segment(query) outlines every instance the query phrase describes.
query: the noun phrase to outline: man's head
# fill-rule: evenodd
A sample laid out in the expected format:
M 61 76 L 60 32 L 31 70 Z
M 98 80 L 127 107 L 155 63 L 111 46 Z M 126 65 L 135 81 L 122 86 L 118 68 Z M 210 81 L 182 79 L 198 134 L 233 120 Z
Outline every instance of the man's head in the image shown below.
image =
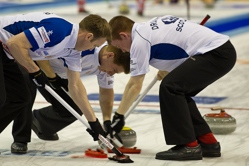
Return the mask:
M 112 41 L 113 42 L 109 43 L 116 47 L 121 49 L 124 52 L 129 52 L 130 50 L 131 45 L 132 41 L 131 38 L 131 34 L 132 28 L 134 24 L 134 21 L 124 16 L 115 16 L 117 17 L 113 17 L 109 22 L 110 28 L 111 26 L 112 34 Z
M 90 14 L 82 20 L 79 24 L 79 31 L 77 41 L 75 47 L 76 50 L 79 51 L 91 50 L 95 48 L 100 46 L 106 41 L 110 42 L 111 40 L 111 29 L 107 21 L 103 18 L 98 15 Z
M 126 74 L 130 73 L 130 54 L 127 52 L 121 52 L 123 51 L 111 45 L 109 45 L 104 47 L 103 47 L 99 54 L 99 58 L 100 62 L 99 70 L 107 73 L 112 76 L 113 75 L 116 73 L 120 73 L 124 72 Z

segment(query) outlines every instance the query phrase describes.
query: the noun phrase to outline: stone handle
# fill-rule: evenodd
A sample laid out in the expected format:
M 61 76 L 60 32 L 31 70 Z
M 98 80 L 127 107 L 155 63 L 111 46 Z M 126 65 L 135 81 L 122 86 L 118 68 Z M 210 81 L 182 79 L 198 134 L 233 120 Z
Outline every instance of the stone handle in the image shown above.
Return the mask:
M 219 106 L 215 107 L 212 107 L 211 110 L 216 111 L 216 110 L 220 110 L 221 112 L 225 112 L 224 108 L 223 108 Z

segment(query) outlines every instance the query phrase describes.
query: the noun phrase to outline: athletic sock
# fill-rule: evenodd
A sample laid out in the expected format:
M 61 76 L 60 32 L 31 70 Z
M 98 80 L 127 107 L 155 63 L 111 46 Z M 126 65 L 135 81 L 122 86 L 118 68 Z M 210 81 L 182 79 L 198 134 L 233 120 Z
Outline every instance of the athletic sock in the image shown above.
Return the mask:
M 217 142 L 216 138 L 214 137 L 213 133 L 209 133 L 207 134 L 203 134 L 205 135 L 198 136 L 198 140 L 199 140 L 204 143 L 207 144 L 212 144 Z
M 191 143 L 185 144 L 185 146 L 190 147 L 194 147 L 198 145 L 198 143 L 199 142 L 195 141 Z

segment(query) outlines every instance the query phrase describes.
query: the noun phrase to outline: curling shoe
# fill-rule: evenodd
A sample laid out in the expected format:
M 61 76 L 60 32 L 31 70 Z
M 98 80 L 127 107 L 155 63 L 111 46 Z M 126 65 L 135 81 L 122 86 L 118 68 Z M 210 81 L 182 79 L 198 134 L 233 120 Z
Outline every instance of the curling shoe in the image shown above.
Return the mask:
M 14 142 L 13 144 L 12 142 L 11 149 L 11 153 L 22 154 L 28 153 L 27 152 L 28 148 L 27 147 L 27 143 Z
M 40 139 L 50 141 L 54 141 L 59 140 L 59 138 L 57 134 L 58 133 L 52 134 L 43 134 L 41 131 L 40 123 L 39 122 L 34 115 L 34 114 L 36 110 L 34 110 L 32 114 L 32 125 L 31 127 L 32 129 Z
M 199 141 L 198 143 L 201 145 L 202 152 L 202 156 L 205 157 L 221 157 L 221 150 L 220 143 L 218 142 L 211 144 L 206 144 L 202 142 Z
M 184 145 L 177 145 L 170 149 L 166 151 L 160 152 L 156 154 L 156 159 L 165 160 L 202 160 L 202 150 L 200 145 L 198 144 L 197 146 L 193 147 L 188 147 Z

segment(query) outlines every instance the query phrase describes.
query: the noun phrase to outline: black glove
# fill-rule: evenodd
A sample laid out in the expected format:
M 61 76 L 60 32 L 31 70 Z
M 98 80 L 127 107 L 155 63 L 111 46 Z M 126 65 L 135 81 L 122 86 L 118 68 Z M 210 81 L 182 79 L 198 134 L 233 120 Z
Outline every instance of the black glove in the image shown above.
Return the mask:
M 100 134 L 105 137 L 106 137 L 106 135 L 103 129 L 98 120 L 98 119 L 94 122 L 88 122 L 90 125 L 91 129 L 89 129 L 89 128 L 85 130 L 93 137 L 94 141 L 100 140 L 98 138 L 99 134 Z
M 124 115 L 118 114 L 116 111 L 113 117 L 112 124 L 112 126 L 111 124 L 113 131 L 117 132 L 115 133 L 117 134 L 121 131 L 125 124 L 124 117 Z
M 107 135 L 110 134 L 110 137 L 113 138 L 113 130 L 111 126 L 111 121 L 110 120 L 106 120 L 105 122 L 104 120 L 104 127 L 106 131 Z
M 50 78 L 48 77 L 49 82 L 52 88 L 56 90 L 62 89 L 60 88 L 63 86 L 61 77 L 56 74 L 56 77 L 52 78 Z M 68 90 L 64 88 L 66 87 L 62 87 L 66 90 Z
M 44 72 L 40 69 L 39 71 L 33 73 L 29 73 L 29 76 L 30 78 L 38 88 L 44 88 L 46 83 L 48 83 L 48 80 Z

